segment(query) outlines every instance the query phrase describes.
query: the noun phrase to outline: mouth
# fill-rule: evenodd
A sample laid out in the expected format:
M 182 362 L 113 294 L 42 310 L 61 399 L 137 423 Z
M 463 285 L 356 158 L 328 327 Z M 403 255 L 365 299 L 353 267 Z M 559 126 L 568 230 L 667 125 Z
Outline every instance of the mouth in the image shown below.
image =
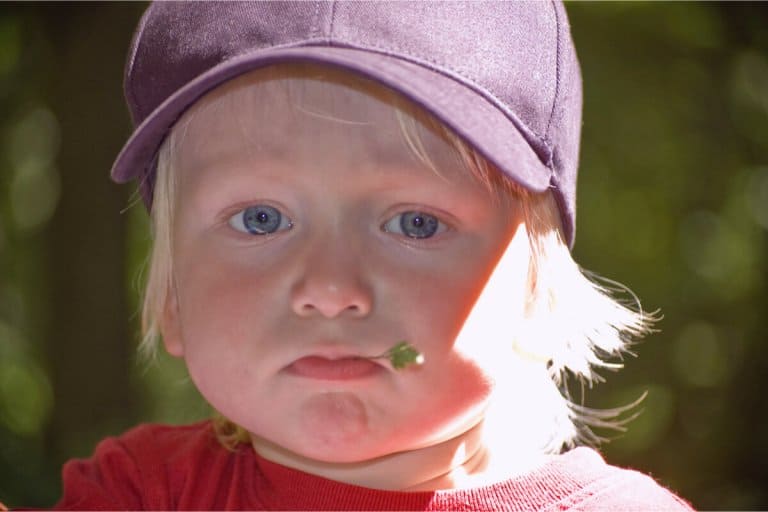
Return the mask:
M 339 381 L 358 380 L 372 377 L 386 371 L 383 366 L 368 358 L 353 356 L 334 358 L 325 357 L 316 355 L 309 355 L 296 360 L 285 368 L 288 373 L 301 377 L 320 380 Z

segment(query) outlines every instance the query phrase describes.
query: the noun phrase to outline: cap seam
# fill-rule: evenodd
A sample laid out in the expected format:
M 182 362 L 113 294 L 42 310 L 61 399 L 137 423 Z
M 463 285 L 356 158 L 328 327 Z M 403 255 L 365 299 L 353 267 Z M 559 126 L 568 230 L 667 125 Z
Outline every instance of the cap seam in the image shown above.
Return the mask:
M 337 2 L 334 0 L 331 5 L 331 12 L 329 28 L 328 35 L 328 43 L 333 45 L 334 33 L 334 28 L 336 12 Z
M 505 103 L 490 89 L 479 84 L 477 80 L 471 74 L 428 58 L 419 57 L 405 52 L 399 47 L 378 45 L 369 43 L 363 44 L 338 39 L 332 42 L 336 46 L 366 51 L 370 50 L 422 66 L 473 87 L 473 89 L 487 99 L 491 99 L 493 103 L 545 146 L 551 160 L 552 147 L 547 138 L 532 128 L 526 123 L 511 109 L 505 107 Z
M 551 125 L 554 118 L 557 104 L 559 99 L 561 84 L 562 61 L 561 48 L 561 22 L 557 7 L 553 1 L 549 3 L 551 4 L 553 9 L 555 18 L 556 54 L 555 90 L 550 114 L 546 129 L 544 136 L 546 140 L 549 140 L 549 134 Z
M 139 49 L 143 41 L 143 35 L 150 16 L 151 8 L 146 10 L 140 21 L 135 34 L 133 44 L 131 46 L 131 52 L 128 64 L 124 71 L 126 80 L 125 93 L 126 97 L 130 96 L 129 101 L 136 105 L 138 114 L 137 118 L 146 118 L 148 114 L 144 115 L 145 110 L 135 93 L 134 88 L 135 77 L 134 68 Z M 133 119 L 135 125 L 136 119 Z M 132 118 L 133 113 L 131 112 Z
M 319 27 L 319 21 L 320 5 L 322 4 L 318 0 L 315 4 L 314 18 L 310 29 L 310 33 L 312 37 L 318 37 L 320 32 Z

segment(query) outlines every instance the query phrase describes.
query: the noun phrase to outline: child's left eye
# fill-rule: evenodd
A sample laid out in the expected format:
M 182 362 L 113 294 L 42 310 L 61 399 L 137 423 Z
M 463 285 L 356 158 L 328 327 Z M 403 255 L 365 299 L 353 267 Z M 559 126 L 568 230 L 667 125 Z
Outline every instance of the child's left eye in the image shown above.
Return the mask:
M 431 238 L 436 234 L 444 232 L 447 228 L 438 218 L 433 215 L 419 211 L 407 211 L 397 215 L 388 221 L 382 226 L 385 231 L 401 234 L 410 238 L 421 239 Z
M 290 229 L 293 225 L 291 221 L 280 213 L 276 208 L 266 205 L 255 205 L 240 211 L 231 217 L 228 222 L 231 227 L 238 231 L 258 235 L 268 235 L 280 230 Z

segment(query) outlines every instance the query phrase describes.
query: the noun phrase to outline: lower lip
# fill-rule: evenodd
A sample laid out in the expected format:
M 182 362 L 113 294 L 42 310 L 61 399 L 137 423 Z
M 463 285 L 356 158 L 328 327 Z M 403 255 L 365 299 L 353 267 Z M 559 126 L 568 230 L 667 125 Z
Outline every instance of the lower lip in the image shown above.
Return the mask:
M 336 359 L 332 359 L 316 356 L 309 356 L 296 360 L 286 368 L 292 374 L 308 378 L 324 380 L 334 380 L 338 381 L 362 379 L 376 375 L 383 370 L 382 366 L 364 358 L 350 357 Z

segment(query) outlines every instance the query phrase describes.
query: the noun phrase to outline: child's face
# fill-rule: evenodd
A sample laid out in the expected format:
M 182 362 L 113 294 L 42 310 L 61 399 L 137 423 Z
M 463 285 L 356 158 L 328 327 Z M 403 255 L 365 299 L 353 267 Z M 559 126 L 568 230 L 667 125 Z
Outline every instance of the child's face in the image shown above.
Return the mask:
M 292 79 L 290 100 L 284 82 L 258 83 L 251 74 L 221 88 L 197 108 L 174 161 L 179 179 L 173 234 L 175 293 L 164 318 L 164 340 L 170 353 L 184 358 L 197 388 L 216 409 L 260 438 L 307 458 L 339 462 L 364 460 L 390 453 L 426 446 L 461 432 L 479 421 L 494 378 L 471 355 L 452 346 L 457 333 L 492 268 L 518 227 L 514 205 L 492 202 L 490 193 L 459 165 L 446 141 L 424 129 L 421 139 L 444 179 L 419 162 L 407 147 L 391 107 L 380 98 L 337 83 Z M 397 371 L 381 360 L 373 364 L 355 358 L 380 354 L 405 339 L 425 354 L 425 365 Z M 520 262 L 521 273 L 527 270 L 528 261 Z

